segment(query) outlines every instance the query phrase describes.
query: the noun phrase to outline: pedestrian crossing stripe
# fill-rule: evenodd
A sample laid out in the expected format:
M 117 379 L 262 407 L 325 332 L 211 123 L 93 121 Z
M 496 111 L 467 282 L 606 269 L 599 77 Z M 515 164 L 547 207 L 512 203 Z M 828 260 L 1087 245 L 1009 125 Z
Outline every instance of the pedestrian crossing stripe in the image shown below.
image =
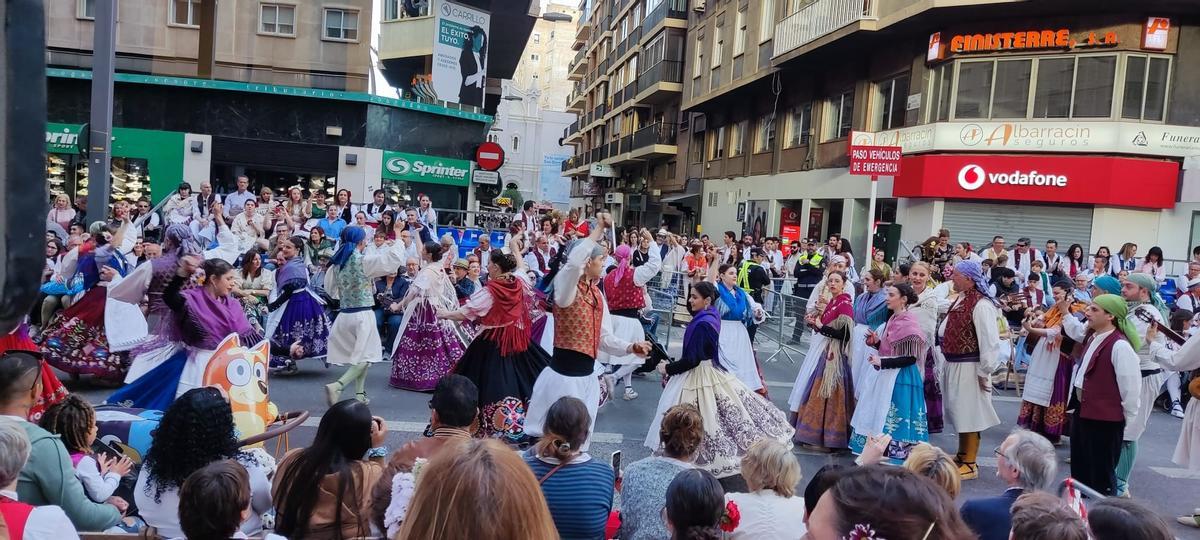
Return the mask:
M 386 424 L 388 431 L 392 432 L 407 433 L 423 433 L 429 424 L 424 422 L 398 421 L 387 420 Z M 624 438 L 622 434 L 616 433 L 596 432 L 592 434 L 591 442 L 603 444 L 622 444 Z M 313 416 L 301 424 L 301 427 L 309 427 L 314 428 L 319 426 L 321 419 L 319 416 Z

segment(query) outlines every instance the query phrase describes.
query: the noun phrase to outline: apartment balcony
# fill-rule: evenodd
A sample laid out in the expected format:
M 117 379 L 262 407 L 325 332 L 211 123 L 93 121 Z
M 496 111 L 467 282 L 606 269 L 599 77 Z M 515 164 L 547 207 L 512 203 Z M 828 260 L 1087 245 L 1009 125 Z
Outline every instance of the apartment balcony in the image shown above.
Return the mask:
M 815 0 L 776 24 L 772 58 L 775 59 L 828 35 L 853 25 L 859 25 L 861 21 L 877 21 L 880 0 Z
M 586 120 L 583 124 L 585 131 L 592 129 L 604 121 L 604 116 L 608 113 L 609 109 L 606 103 L 600 103 L 591 111 L 586 116 Z
M 569 144 L 581 141 L 582 136 L 581 123 L 582 119 L 578 119 L 570 125 L 564 131 L 563 144 Z
M 623 60 L 626 53 L 636 50 L 640 42 L 642 34 L 642 26 L 636 26 L 628 35 L 624 40 L 619 43 L 615 51 L 615 57 L 618 61 Z
M 687 29 L 688 5 L 687 0 L 665 0 L 648 13 L 642 24 L 642 38 L 649 38 L 654 36 L 662 26 L 666 26 L 683 29 Z
M 592 37 L 594 28 L 595 26 L 593 21 L 590 17 L 585 19 L 580 20 L 577 27 L 577 31 L 572 44 L 572 49 L 575 50 L 586 49 L 587 42 Z
M 636 164 L 643 160 L 636 159 L 632 157 L 631 152 L 633 145 L 633 134 L 622 136 L 616 143 L 618 150 L 612 154 L 606 164 L 619 166 Z
M 683 86 L 683 61 L 663 60 L 648 68 L 639 75 L 637 82 L 637 89 L 636 102 L 646 104 L 658 104 L 672 98 L 676 98 L 682 94 Z
M 587 67 L 589 63 L 586 58 L 586 51 L 581 49 L 577 54 L 573 60 L 569 63 L 567 77 L 568 80 L 577 81 L 582 80 L 587 71 Z
M 630 152 L 632 158 L 648 159 L 673 156 L 678 152 L 677 143 L 678 123 L 656 123 L 644 127 L 638 130 L 633 134 Z
M 380 26 L 379 55 L 381 60 L 403 59 L 425 57 L 432 57 L 435 40 L 436 18 L 430 15 L 415 17 L 411 17 L 382 21 Z

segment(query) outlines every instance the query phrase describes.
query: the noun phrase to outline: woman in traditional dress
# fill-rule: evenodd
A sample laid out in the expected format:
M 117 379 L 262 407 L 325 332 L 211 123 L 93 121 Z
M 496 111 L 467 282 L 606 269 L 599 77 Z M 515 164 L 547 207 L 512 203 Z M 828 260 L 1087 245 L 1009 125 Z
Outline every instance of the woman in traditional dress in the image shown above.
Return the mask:
M 365 377 L 369 364 L 383 361 L 384 353 L 373 309 L 375 303 L 373 280 L 396 272 L 406 259 L 406 250 L 403 244 L 397 242 L 366 255 L 367 240 L 365 231 L 361 227 L 351 226 L 343 229 L 340 236 L 341 246 L 330 259 L 328 269 L 321 280 L 325 292 L 338 301 L 338 314 L 330 331 L 327 362 L 332 365 L 350 365 L 338 380 L 325 386 L 327 401 L 330 406 L 339 401 L 342 390 L 351 383 L 355 384 L 355 398 L 365 403 L 369 401 L 365 392 Z
M 944 313 L 949 305 L 948 300 L 940 295 L 936 288 L 930 286 L 932 267 L 923 261 L 912 263 L 908 277 L 908 282 L 918 296 L 918 302 L 909 308 L 916 316 L 926 339 L 927 348 L 923 361 L 918 363 L 922 365 L 924 377 L 926 416 L 929 433 L 941 433 L 944 427 L 942 393 L 940 380 L 941 366 L 938 351 L 933 347 L 939 315 Z
M 762 321 L 765 317 L 765 311 L 747 292 L 736 285 L 738 272 L 737 267 L 731 264 L 719 264 L 714 254 L 712 266 L 709 272 L 709 281 L 714 283 L 718 297 L 715 305 L 721 317 L 720 345 L 719 350 L 720 362 L 727 370 L 735 375 L 751 390 L 766 395 L 766 390 L 759 372 L 756 358 L 747 328 L 751 324 Z
M 389 383 L 392 387 L 423 392 L 432 391 L 441 377 L 450 372 L 464 351 L 464 346 L 452 322 L 437 319 L 437 309 L 452 310 L 458 307 L 453 288 L 442 263 L 443 253 L 442 245 L 436 242 L 426 242 L 422 251 L 423 267 L 418 273 L 404 299 L 400 301 L 404 314 L 392 358 L 393 365 Z
M 1039 325 L 1026 318 L 1023 324 L 1029 339 L 1034 341 L 1032 356 L 1025 378 L 1025 385 L 1021 396 L 1022 402 L 1017 421 L 1018 425 L 1042 435 L 1055 444 L 1060 443 L 1060 437 L 1066 433 L 1066 409 L 1070 394 L 1070 382 L 1074 363 L 1070 353 L 1076 343 L 1062 331 L 1063 319 L 1081 311 L 1084 306 L 1074 302 L 1071 280 L 1060 278 L 1053 284 L 1054 305 L 1046 311 Z
M 491 252 L 489 264 L 489 278 L 485 287 L 475 292 L 462 307 L 454 311 L 438 311 L 439 318 L 455 321 L 478 321 L 481 329 L 456 366 L 453 372 L 470 378 L 479 389 L 480 416 L 479 434 L 499 438 L 511 444 L 524 443 L 528 438 L 525 432 L 525 416 L 537 377 L 550 364 L 550 357 L 531 337 L 532 321 L 543 305 L 529 283 L 523 258 L 505 254 L 498 249 Z
M 628 246 L 621 245 L 613 252 L 619 264 L 604 277 L 604 292 L 610 312 L 614 334 L 627 341 L 636 342 L 645 339 L 645 331 L 640 318 L 641 311 L 647 306 L 645 285 L 661 270 L 662 262 L 658 246 L 651 242 L 647 263 L 634 268 L 629 265 L 633 249 Z M 632 373 L 644 363 L 644 359 L 635 354 L 611 355 L 605 352 L 598 352 L 597 360 L 615 370 L 608 382 L 615 389 L 615 380 L 621 380 L 624 384 L 624 400 L 636 399 L 639 395 L 632 389 Z
M 263 338 L 249 323 L 239 302 L 231 294 L 237 279 L 232 266 L 222 259 L 202 260 L 197 254 L 179 257 L 176 274 L 168 283 L 162 294 L 162 301 L 169 307 L 178 326 L 184 348 L 180 353 L 171 356 L 157 367 L 110 396 L 106 402 L 128 407 L 164 410 L 177 396 L 202 385 L 205 368 L 221 342 L 231 334 L 238 334 L 241 345 L 248 348 Z M 198 270 L 205 272 L 203 286 L 184 289 Z
M 861 393 L 867 385 L 859 382 L 865 382 L 863 377 L 870 378 L 873 374 L 868 361 L 868 357 L 879 352 L 872 346 L 867 344 L 868 334 L 875 333 L 888 318 L 889 312 L 886 302 L 889 294 L 883 287 L 885 279 L 882 271 L 877 269 L 864 269 L 862 280 L 865 292 L 856 298 L 853 303 L 854 328 L 851 340 L 852 376 L 857 398 L 861 398 Z
M 886 306 L 893 313 L 879 337 L 873 335 L 868 338 L 868 343 L 878 347 L 878 354 L 871 354 L 868 368 L 876 372 L 876 377 L 866 377 L 851 423 L 852 431 L 850 447 L 855 454 L 861 455 L 870 437 L 886 434 L 892 438 L 882 456 L 893 464 L 899 465 L 906 459 L 912 447 L 919 443 L 929 441 L 924 394 L 923 362 L 929 345 L 916 313 L 909 308 L 920 300 L 910 284 L 901 283 L 886 288 Z
M 800 369 L 789 400 L 789 405 L 797 431 L 793 441 L 826 451 L 848 448 L 850 432 L 849 427 L 855 403 L 848 351 L 848 343 L 853 327 L 853 310 L 850 295 L 842 291 L 848 281 L 843 272 L 833 272 L 826 277 L 827 286 L 833 296 L 820 318 L 810 316 L 808 323 L 823 339 L 820 347 L 811 349 Z
M 696 406 L 701 413 L 705 434 L 695 455 L 695 465 L 708 471 L 719 478 L 740 474 L 740 459 L 757 440 L 772 439 L 791 447 L 791 438 L 794 431 L 785 414 L 764 397 L 752 391 L 726 367 L 720 354 L 720 336 L 724 329 L 716 304 L 719 292 L 711 282 L 699 282 L 692 287 L 688 300 L 693 316 L 685 331 L 681 359 L 676 362 L 658 364 L 658 371 L 667 378 L 654 419 L 651 424 L 644 445 L 652 450 L 659 450 L 661 421 L 665 413 L 674 406 L 686 403 Z
M 300 237 L 290 236 L 279 242 L 275 287 L 269 298 L 270 313 L 264 331 L 271 343 L 270 367 L 282 374 L 291 374 L 298 371 L 297 361 L 301 359 L 324 359 L 327 353 L 330 323 L 322 299 L 309 288 L 309 273 L 301 252 L 304 248 L 304 242 Z
M 83 245 L 69 252 L 63 263 L 63 276 L 73 276 L 77 271 L 83 275 L 85 292 L 74 304 L 63 310 L 46 326 L 37 341 L 44 358 L 54 367 L 75 377 L 84 374 L 92 375 L 96 380 L 118 385 L 125 376 L 129 364 L 125 354 L 111 352 L 105 328 L 105 310 L 108 284 L 127 273 L 127 262 L 117 251 L 130 225 L 127 217 L 115 234 L 110 233 L 105 222 L 96 221 L 89 228 L 90 239 Z

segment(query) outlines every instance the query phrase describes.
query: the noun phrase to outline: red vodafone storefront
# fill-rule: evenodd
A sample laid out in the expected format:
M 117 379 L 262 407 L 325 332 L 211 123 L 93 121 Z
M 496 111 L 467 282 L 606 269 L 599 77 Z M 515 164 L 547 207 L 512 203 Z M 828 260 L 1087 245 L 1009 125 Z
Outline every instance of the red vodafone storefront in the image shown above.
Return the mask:
M 894 178 L 893 195 L 897 197 L 945 200 L 942 224 L 951 230 L 952 238 L 970 241 L 974 246 L 983 246 L 997 233 L 1006 236 L 1010 244 L 1018 237 L 1027 236 L 1039 242 L 1052 237 L 1065 247 L 1075 242 L 1088 247 L 1093 225 L 1093 209 L 1097 207 L 1116 207 L 1157 211 L 1174 207 L 1180 180 L 1180 164 L 1174 161 L 1128 157 L 1063 155 L 927 154 L 904 157 L 900 174 Z

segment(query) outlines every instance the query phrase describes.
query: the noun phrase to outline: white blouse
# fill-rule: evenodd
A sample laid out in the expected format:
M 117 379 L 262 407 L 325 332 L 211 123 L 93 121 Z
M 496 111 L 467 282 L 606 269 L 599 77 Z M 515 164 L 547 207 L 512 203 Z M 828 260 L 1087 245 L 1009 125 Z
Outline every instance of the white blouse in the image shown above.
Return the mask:
M 762 490 L 751 493 L 726 493 L 726 499 L 736 504 L 741 515 L 739 525 L 728 537 L 734 540 L 743 540 L 774 538 L 802 538 L 807 530 L 804 520 L 806 511 L 803 497 L 783 497 L 770 490 Z

